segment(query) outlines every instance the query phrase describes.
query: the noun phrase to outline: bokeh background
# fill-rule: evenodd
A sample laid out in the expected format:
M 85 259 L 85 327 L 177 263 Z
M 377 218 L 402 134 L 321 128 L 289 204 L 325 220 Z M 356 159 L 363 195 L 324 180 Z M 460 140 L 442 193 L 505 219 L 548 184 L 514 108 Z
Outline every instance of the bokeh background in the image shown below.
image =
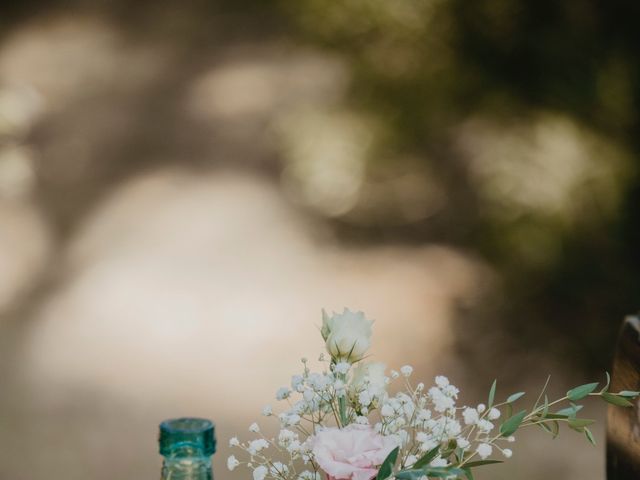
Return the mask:
M 627 0 L 480 0 L 82 1 L 25 0 L 0 6 L 0 478 L 19 480 L 158 478 L 160 463 L 156 450 L 157 423 L 168 416 L 197 415 L 216 419 L 220 446 L 215 468 L 217 479 L 247 478 L 224 469 L 228 436 L 248 434 L 247 427 L 297 369 L 300 356 L 313 358 L 323 350 L 318 331 L 321 308 L 362 310 L 376 320 L 373 355 L 393 368 L 409 362 L 424 379 L 443 372 L 463 389 L 462 402 L 481 402 L 493 378 L 499 377 L 502 395 L 524 388 L 534 392 L 551 372 L 555 394 L 603 374 L 608 367 L 620 320 L 640 305 L 640 28 L 640 4 Z M 594 430 L 601 445 L 594 449 L 572 431 L 553 441 L 537 430 L 522 435 L 510 464 L 478 475 L 480 479 L 604 479 L 603 422 Z M 594 403 L 590 415 L 603 420 L 604 406 Z

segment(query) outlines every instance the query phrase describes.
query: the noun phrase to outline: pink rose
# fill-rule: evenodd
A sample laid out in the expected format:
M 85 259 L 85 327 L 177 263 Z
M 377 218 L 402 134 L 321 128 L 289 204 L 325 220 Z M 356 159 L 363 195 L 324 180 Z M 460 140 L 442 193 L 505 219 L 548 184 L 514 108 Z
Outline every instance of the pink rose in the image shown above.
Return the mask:
M 397 445 L 396 441 L 392 438 L 383 436 L 375 432 L 370 426 L 353 424 L 342 429 L 334 428 L 326 428 L 309 439 L 313 454 L 316 462 L 328 476 L 330 480 L 370 480 L 376 476 L 379 466 Z

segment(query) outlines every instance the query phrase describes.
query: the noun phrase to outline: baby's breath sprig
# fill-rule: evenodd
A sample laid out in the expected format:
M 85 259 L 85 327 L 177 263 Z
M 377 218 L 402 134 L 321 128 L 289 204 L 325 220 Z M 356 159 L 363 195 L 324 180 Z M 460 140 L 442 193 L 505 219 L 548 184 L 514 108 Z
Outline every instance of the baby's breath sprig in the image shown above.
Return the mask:
M 230 471 L 244 465 L 252 471 L 253 480 L 322 480 L 322 473 L 337 480 L 424 480 L 436 478 L 473 480 L 473 472 L 480 466 L 498 463 L 513 456 L 511 445 L 516 440 L 515 435 L 522 427 L 536 426 L 556 438 L 562 424 L 584 435 L 594 445 L 596 440 L 588 427 L 595 421 L 579 416 L 583 408 L 581 401 L 594 396 L 619 407 L 629 407 L 640 395 L 637 391 L 609 392 L 610 380 L 608 373 L 605 386 L 598 391 L 598 383 L 590 383 L 573 388 L 561 398 L 550 401 L 547 394 L 548 378 L 531 409 L 516 409 L 525 392 L 514 393 L 497 402 L 497 381 L 491 385 L 486 403 L 470 406 L 457 406 L 459 391 L 445 376 L 436 376 L 432 386 L 412 382 L 413 368 L 408 365 L 389 372 L 383 363 L 367 361 L 366 354 L 370 344 L 372 322 L 360 312 L 355 313 L 345 309 L 344 313 L 329 315 L 324 311 L 321 332 L 328 355 L 319 356 L 319 371 L 314 371 L 306 359 L 302 359 L 302 371 L 292 376 L 289 385 L 278 388 L 275 398 L 286 406 L 277 414 L 269 404 L 263 410 L 263 416 L 277 418 L 281 428 L 275 437 L 267 437 L 256 422 L 248 430 L 257 437 L 243 442 L 233 436 L 229 445 L 240 450 L 241 460 L 232 455 L 226 461 Z

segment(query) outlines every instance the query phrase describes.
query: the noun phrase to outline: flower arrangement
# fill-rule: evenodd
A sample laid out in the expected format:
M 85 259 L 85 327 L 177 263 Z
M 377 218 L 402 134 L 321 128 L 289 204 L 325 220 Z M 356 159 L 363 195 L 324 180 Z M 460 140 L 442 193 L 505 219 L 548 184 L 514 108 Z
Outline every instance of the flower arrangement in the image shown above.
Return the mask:
M 411 382 L 412 367 L 406 365 L 388 375 L 384 364 L 364 361 L 371 342 L 372 324 L 362 313 L 346 310 L 342 313 L 328 316 L 324 310 L 321 332 L 328 355 L 322 354 L 319 360 L 327 367 L 321 372 L 311 372 L 306 359 L 302 359 L 302 372 L 292 376 L 290 387 L 282 387 L 276 393 L 276 399 L 286 403 L 285 410 L 276 415 L 270 405 L 261 412 L 266 417 L 277 417 L 281 427 L 276 438 L 267 438 L 255 422 L 248 429 L 258 437 L 244 442 L 232 437 L 229 445 L 243 451 L 242 462 L 232 455 L 226 461 L 230 471 L 241 465 L 250 468 L 254 480 L 321 480 L 324 473 L 328 480 L 385 480 L 391 478 L 402 480 L 426 480 L 432 478 L 463 479 L 472 480 L 475 469 L 484 465 L 503 462 L 495 457 L 510 458 L 513 453 L 511 447 L 518 429 L 535 425 L 556 438 L 562 423 L 583 435 L 594 445 L 595 440 L 588 426 L 595 421 L 578 417 L 582 407 L 578 402 L 592 395 L 620 407 L 629 407 L 640 394 L 634 391 L 609 392 L 609 374 L 605 387 L 597 391 L 598 383 L 589 383 L 572 389 L 562 398 L 550 401 L 546 393 L 548 378 L 531 409 L 516 408 L 516 403 L 524 396 L 524 392 L 513 393 L 503 401 L 496 398 L 496 382 L 491 386 L 486 403 L 474 407 L 457 406 L 459 390 L 444 376 L 436 376 L 434 386 Z M 401 387 L 392 393 L 393 383 L 401 383 Z

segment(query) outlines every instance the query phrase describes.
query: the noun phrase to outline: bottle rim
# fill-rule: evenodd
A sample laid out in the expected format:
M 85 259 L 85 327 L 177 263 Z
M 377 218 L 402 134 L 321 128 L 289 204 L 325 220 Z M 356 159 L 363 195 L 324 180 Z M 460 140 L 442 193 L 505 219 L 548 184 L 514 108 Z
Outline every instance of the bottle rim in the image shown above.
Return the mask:
M 215 428 L 214 423 L 207 419 L 192 417 L 181 417 L 163 421 L 160 425 L 159 446 L 160 453 L 164 456 L 180 454 L 178 452 L 195 450 L 201 452 L 205 455 L 212 455 L 216 451 Z

